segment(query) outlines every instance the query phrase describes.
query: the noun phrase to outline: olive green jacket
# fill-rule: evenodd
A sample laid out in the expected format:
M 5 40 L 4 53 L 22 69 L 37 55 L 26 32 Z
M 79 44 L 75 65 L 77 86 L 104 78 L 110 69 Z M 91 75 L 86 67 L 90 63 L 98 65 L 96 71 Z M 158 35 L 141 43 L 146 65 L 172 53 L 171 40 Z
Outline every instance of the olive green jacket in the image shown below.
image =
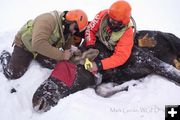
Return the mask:
M 58 49 L 61 47 L 62 47 L 65 49 L 69 49 L 72 44 L 74 44 L 73 41 L 73 36 L 70 37 L 69 40 L 65 40 L 68 41 L 64 45 L 62 44 L 58 46 L 54 46 L 50 39 L 51 39 L 51 37 L 54 33 L 55 29 L 57 29 L 58 23 L 56 17 L 51 13 L 45 13 L 36 17 L 33 21 L 33 26 L 31 32 L 32 30 L 31 36 L 32 34 L 32 39 L 30 44 L 31 48 L 31 50 L 29 50 L 24 43 L 23 38 L 22 31 L 22 27 L 21 29 L 17 34 L 15 37 L 14 44 L 18 46 L 27 48 L 27 50 L 28 50 L 33 53 L 37 53 L 48 57 L 54 59 L 58 61 L 64 59 L 63 52 Z M 60 32 L 60 40 L 62 36 Z

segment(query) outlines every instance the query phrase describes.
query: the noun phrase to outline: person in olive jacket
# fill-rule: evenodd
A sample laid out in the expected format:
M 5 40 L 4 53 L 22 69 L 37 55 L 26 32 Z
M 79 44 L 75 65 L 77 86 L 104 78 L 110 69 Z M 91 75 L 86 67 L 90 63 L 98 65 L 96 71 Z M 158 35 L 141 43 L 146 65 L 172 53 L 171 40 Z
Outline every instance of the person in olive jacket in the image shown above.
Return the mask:
M 79 9 L 75 9 L 73 10 L 60 12 L 58 11 L 54 11 L 47 13 L 42 14 L 38 16 L 33 20 L 29 20 L 18 32 L 15 37 L 15 39 L 13 43 L 14 49 L 11 56 L 9 52 L 8 52 L 4 50 L 1 54 L 0 57 L 0 62 L 2 65 L 3 72 L 5 76 L 9 79 L 17 79 L 19 78 L 27 71 L 28 67 L 33 59 L 37 60 L 41 65 L 48 68 L 53 69 L 55 65 L 58 61 L 64 60 L 68 60 L 72 55 L 73 53 L 70 48 L 71 48 L 71 45 L 78 45 L 81 41 L 84 36 L 84 31 L 86 28 L 88 24 L 88 20 L 87 16 L 85 12 Z

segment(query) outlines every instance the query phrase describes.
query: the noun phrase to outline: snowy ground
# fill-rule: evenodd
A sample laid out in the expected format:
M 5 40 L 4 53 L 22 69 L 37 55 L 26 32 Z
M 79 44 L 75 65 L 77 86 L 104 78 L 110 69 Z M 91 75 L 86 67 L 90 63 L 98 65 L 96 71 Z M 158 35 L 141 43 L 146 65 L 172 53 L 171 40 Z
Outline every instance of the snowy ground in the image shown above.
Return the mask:
M 180 87 L 170 82 L 165 78 L 155 75 L 150 75 L 143 79 L 143 81 L 136 86 L 131 86 L 131 83 L 137 82 L 133 80 L 126 83 L 130 85 L 130 91 L 118 93 L 109 98 L 103 98 L 96 95 L 93 89 L 89 88 L 71 95 L 59 101 L 58 105 L 53 108 L 48 112 L 39 114 L 33 111 L 31 102 L 33 94 L 39 85 L 48 77 L 51 72 L 50 70 L 43 68 L 33 61 L 30 66 L 29 69 L 23 77 L 14 81 L 9 81 L 4 77 L 0 67 L 0 120 L 58 120 L 56 119 L 64 120 L 97 120 L 101 119 L 106 120 L 133 120 L 131 119 L 140 120 L 164 120 L 164 111 L 165 105 L 180 104 Z M 51 11 L 55 9 L 60 10 L 78 8 L 85 10 L 91 20 L 99 10 L 106 8 L 116 0 L 106 0 L 106 2 L 90 0 L 85 1 L 85 0 L 68 1 L 60 0 L 11 0 L 11 3 L 5 0 L 1 0 L 0 9 L 1 18 L 0 27 L 0 52 L 5 49 L 12 52 L 11 45 L 15 35 L 20 26 L 24 24 L 24 22 L 40 13 Z M 177 0 L 153 0 L 149 1 L 141 0 L 129 0 L 133 7 L 133 14 L 138 26 L 138 30 L 143 29 L 159 30 L 164 31 L 171 32 L 180 37 L 180 17 L 179 13 L 180 9 L 178 6 L 180 2 Z M 13 87 L 18 91 L 14 93 L 9 93 Z M 6 10 L 6 14 L 2 13 Z

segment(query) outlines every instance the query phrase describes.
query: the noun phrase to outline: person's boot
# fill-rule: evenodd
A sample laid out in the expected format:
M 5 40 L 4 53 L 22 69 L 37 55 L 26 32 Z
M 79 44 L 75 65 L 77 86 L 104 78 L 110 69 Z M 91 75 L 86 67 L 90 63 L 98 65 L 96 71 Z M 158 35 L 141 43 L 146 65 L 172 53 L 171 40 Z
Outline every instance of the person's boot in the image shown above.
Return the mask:
M 10 60 L 11 56 L 11 55 L 8 51 L 4 50 L 3 50 L 0 55 L 0 71 L 4 71 L 5 68 L 7 68 L 7 66 Z

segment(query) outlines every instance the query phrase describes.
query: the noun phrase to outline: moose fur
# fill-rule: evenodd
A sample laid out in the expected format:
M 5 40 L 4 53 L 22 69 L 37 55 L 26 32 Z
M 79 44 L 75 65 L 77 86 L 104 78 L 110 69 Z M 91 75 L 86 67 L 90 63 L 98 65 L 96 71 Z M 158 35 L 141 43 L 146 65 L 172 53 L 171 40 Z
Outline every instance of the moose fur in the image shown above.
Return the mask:
M 116 82 L 112 86 L 121 84 L 122 83 L 128 81 L 132 79 L 139 79 L 144 77 L 150 74 L 155 74 L 163 76 L 176 83 L 180 85 L 180 73 L 179 66 L 180 62 L 179 58 L 180 52 L 180 39 L 174 35 L 170 33 L 166 33 L 158 31 L 138 31 L 135 37 L 135 43 L 130 57 L 127 62 L 123 65 L 117 68 L 101 72 L 103 75 L 102 82 Z M 82 65 L 77 65 L 77 77 L 72 87 L 68 88 L 62 81 L 56 79 L 51 76 L 38 88 L 33 97 L 33 108 L 37 111 L 43 112 L 49 110 L 51 107 L 56 105 L 60 99 L 80 90 L 84 89 L 92 85 L 95 85 L 96 80 L 90 72 L 86 71 Z M 104 45 L 97 41 L 95 48 L 99 50 L 99 53 L 96 59 L 100 59 L 105 58 L 111 56 L 113 52 L 107 49 Z M 73 58 L 72 61 L 77 64 L 80 63 L 84 63 L 84 59 L 88 56 L 88 53 L 92 53 L 93 51 L 89 52 L 86 51 L 81 58 Z M 116 93 L 117 91 L 110 92 L 106 94 L 102 94 L 101 85 L 96 87 L 96 93 L 104 97 L 107 97 Z M 89 58 L 93 58 L 95 57 L 90 55 Z M 123 88 L 127 91 L 127 86 Z M 98 51 L 94 51 L 96 53 Z M 94 54 L 95 56 L 98 54 Z
M 135 39 L 135 44 L 133 48 L 131 56 L 125 64 L 116 69 L 116 72 L 113 72 L 113 70 L 110 70 L 105 73 L 103 78 L 104 82 L 115 82 L 116 83 L 112 83 L 111 87 L 113 87 L 120 84 L 130 80 L 133 79 L 139 79 L 144 77 L 150 74 L 155 74 L 160 75 L 167 78 L 171 81 L 174 82 L 179 85 L 180 83 L 180 66 L 179 68 L 180 62 L 179 56 L 180 54 L 180 39 L 174 35 L 170 33 L 166 33 L 158 31 L 140 31 L 136 34 Z M 117 90 L 113 91 L 110 90 L 105 92 L 104 94 L 105 84 L 96 87 L 96 93 L 104 97 L 108 97 L 112 95 L 121 90 Z M 101 48 L 102 48 L 101 44 L 97 45 Z M 109 83 L 107 84 L 109 87 Z

